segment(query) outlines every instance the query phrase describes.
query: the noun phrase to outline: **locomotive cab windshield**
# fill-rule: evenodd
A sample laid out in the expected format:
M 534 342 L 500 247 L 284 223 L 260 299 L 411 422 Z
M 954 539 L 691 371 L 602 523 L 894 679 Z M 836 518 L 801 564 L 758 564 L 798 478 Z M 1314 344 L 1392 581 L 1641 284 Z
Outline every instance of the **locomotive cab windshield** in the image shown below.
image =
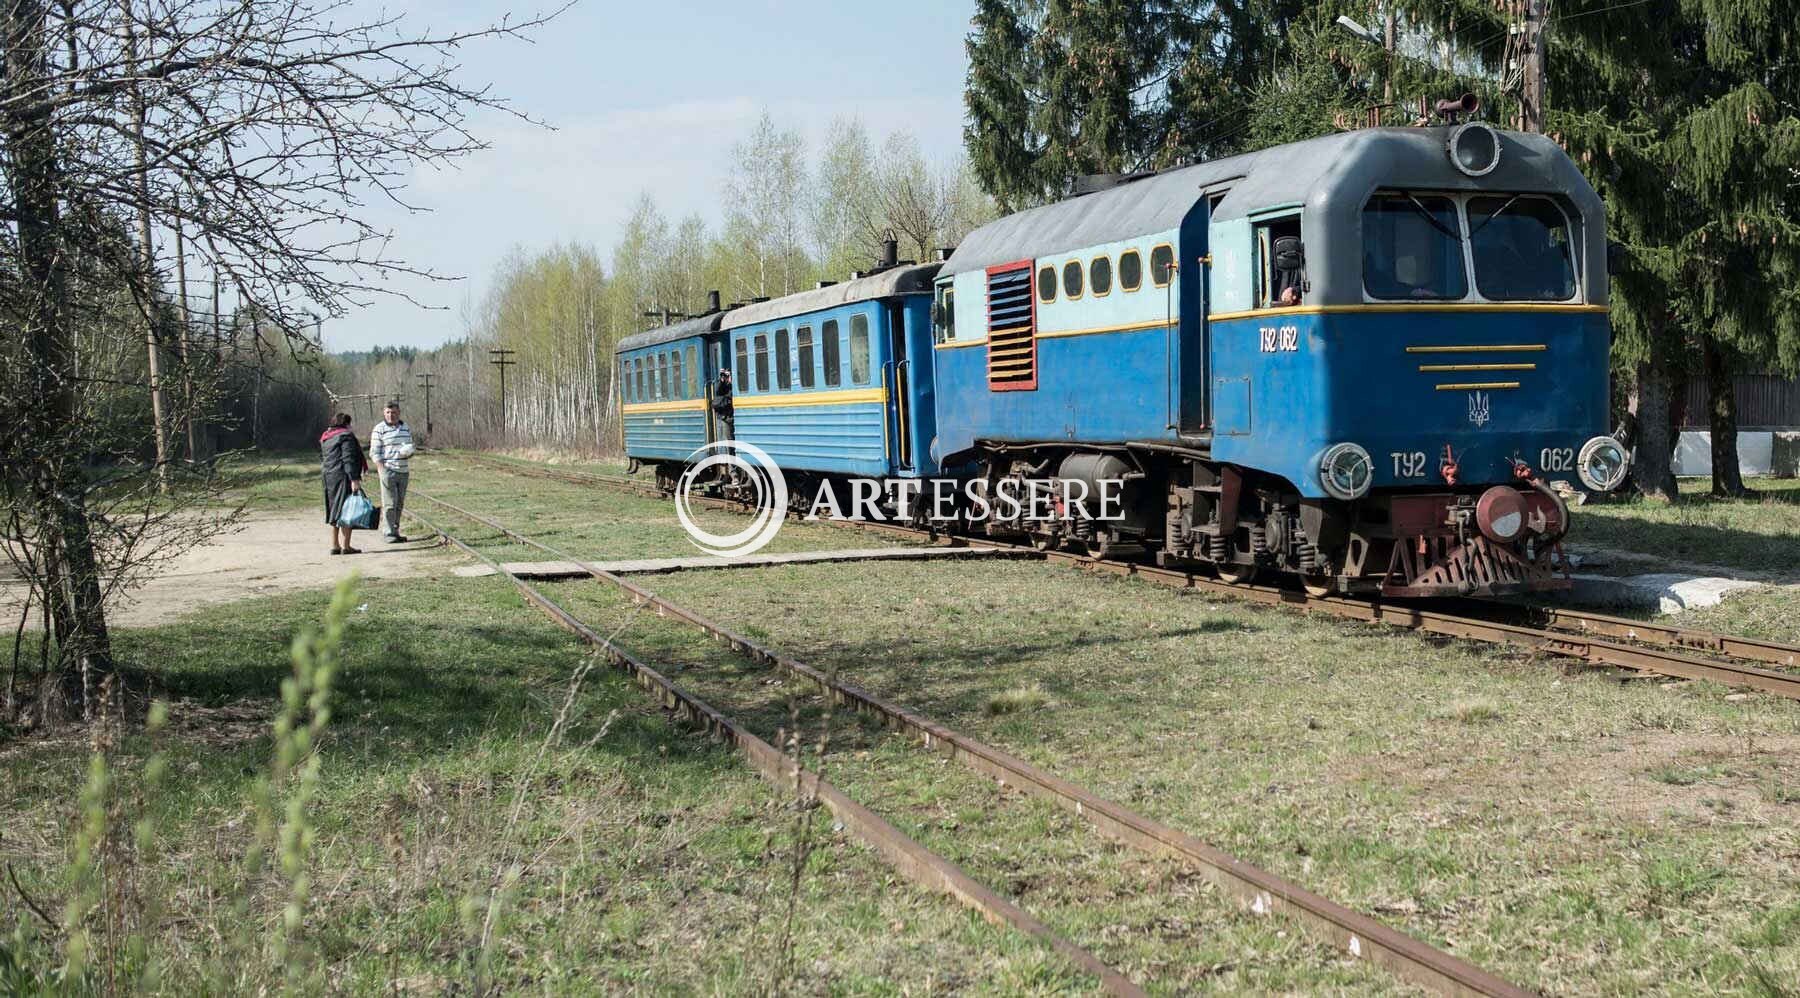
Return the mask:
M 1362 215 L 1365 296 L 1376 301 L 1564 302 L 1575 299 L 1578 289 L 1571 223 L 1561 207 L 1548 197 L 1526 194 L 1449 195 L 1382 191 L 1368 200 Z

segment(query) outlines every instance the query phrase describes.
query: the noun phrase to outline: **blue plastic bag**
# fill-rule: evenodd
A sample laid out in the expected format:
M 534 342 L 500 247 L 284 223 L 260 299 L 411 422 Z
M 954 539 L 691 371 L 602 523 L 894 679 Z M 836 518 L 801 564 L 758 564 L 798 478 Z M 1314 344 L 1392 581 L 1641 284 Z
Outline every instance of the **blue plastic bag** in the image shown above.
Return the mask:
M 356 529 L 374 529 L 379 523 L 379 509 L 372 504 L 361 491 L 349 494 L 342 505 L 338 519 L 338 526 Z

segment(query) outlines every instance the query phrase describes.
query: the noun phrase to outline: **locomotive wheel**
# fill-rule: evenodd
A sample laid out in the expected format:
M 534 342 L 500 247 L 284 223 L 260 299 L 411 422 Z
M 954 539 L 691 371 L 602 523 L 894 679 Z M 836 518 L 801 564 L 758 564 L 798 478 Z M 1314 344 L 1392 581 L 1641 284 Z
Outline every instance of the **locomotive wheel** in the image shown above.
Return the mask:
M 1216 564 L 1215 568 L 1221 580 L 1236 585 L 1248 584 L 1255 579 L 1259 571 L 1258 566 L 1232 562 Z
M 1050 551 L 1058 547 L 1059 537 L 1053 533 L 1043 532 L 1033 532 L 1029 534 L 1030 543 L 1034 550 L 1042 552 Z
M 1302 576 L 1302 586 L 1308 597 L 1321 598 L 1337 594 L 1337 587 L 1334 578 L 1329 576 Z
M 1110 534 L 1101 534 L 1086 542 L 1087 553 L 1090 557 L 1100 560 L 1105 560 L 1112 556 L 1116 548 Z

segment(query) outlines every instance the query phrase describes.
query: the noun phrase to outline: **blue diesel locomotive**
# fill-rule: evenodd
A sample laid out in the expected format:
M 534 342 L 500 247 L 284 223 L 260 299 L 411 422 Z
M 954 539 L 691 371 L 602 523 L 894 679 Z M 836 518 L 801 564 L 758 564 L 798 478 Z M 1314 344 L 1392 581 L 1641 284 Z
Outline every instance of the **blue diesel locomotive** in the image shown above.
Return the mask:
M 1417 596 L 1522 592 L 1565 586 L 1554 555 L 1569 518 L 1552 478 L 1606 492 L 1622 483 L 1628 459 L 1605 431 L 1608 413 L 1607 251 L 1601 202 L 1564 152 L 1548 139 L 1474 123 L 1352 131 L 1161 173 L 1102 179 L 1092 192 L 1009 216 L 972 232 L 940 268 L 911 267 L 726 313 L 708 343 L 758 356 L 761 335 L 780 356 L 779 331 L 833 309 L 861 310 L 870 324 L 870 401 L 881 398 L 882 449 L 875 449 L 872 425 L 826 409 L 738 427 L 740 436 L 769 448 L 790 473 L 980 477 L 992 488 L 1032 478 L 1125 483 L 1124 515 L 1101 518 L 1073 492 L 1057 520 L 985 521 L 975 529 L 1106 554 L 1141 551 L 1168 565 L 1208 564 L 1233 580 L 1267 569 L 1299 576 L 1312 588 Z M 630 455 L 667 461 L 653 439 L 627 427 Z

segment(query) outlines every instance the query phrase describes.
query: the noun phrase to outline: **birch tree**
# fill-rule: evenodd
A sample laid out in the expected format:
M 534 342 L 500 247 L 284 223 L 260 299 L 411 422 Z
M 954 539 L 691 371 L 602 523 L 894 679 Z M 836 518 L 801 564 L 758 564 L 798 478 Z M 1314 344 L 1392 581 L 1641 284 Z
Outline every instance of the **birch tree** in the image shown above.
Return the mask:
M 79 709 L 114 664 L 105 620 L 109 580 L 121 576 L 116 517 L 95 512 L 96 484 L 84 474 L 94 427 L 79 417 L 83 383 L 75 362 L 81 307 L 72 270 L 78 261 L 132 292 L 137 309 L 151 317 L 167 302 L 154 235 L 177 223 L 187 227 L 197 271 L 218 276 L 237 301 L 298 348 L 316 313 L 337 314 L 379 292 L 384 275 L 422 272 L 385 253 L 386 237 L 364 211 L 373 200 L 404 204 L 403 182 L 420 164 L 451 160 L 483 147 L 467 124 L 476 108 L 513 113 L 486 89 L 459 81 L 452 53 L 478 39 L 517 36 L 542 18 L 440 34 L 409 32 L 399 18 L 341 0 L 65 0 L 10 0 L 0 12 L 0 139 L 0 223 L 5 229 L 6 324 L 20 331 L 4 406 L 13 430 L 0 445 L 7 486 L 28 512 L 33 587 L 51 611 L 60 700 Z M 138 467 L 147 480 L 161 475 L 169 460 L 166 446 L 156 461 Z M 137 223 L 136 247 L 116 238 L 125 218 Z M 131 485 L 114 477 L 99 487 L 116 492 Z

